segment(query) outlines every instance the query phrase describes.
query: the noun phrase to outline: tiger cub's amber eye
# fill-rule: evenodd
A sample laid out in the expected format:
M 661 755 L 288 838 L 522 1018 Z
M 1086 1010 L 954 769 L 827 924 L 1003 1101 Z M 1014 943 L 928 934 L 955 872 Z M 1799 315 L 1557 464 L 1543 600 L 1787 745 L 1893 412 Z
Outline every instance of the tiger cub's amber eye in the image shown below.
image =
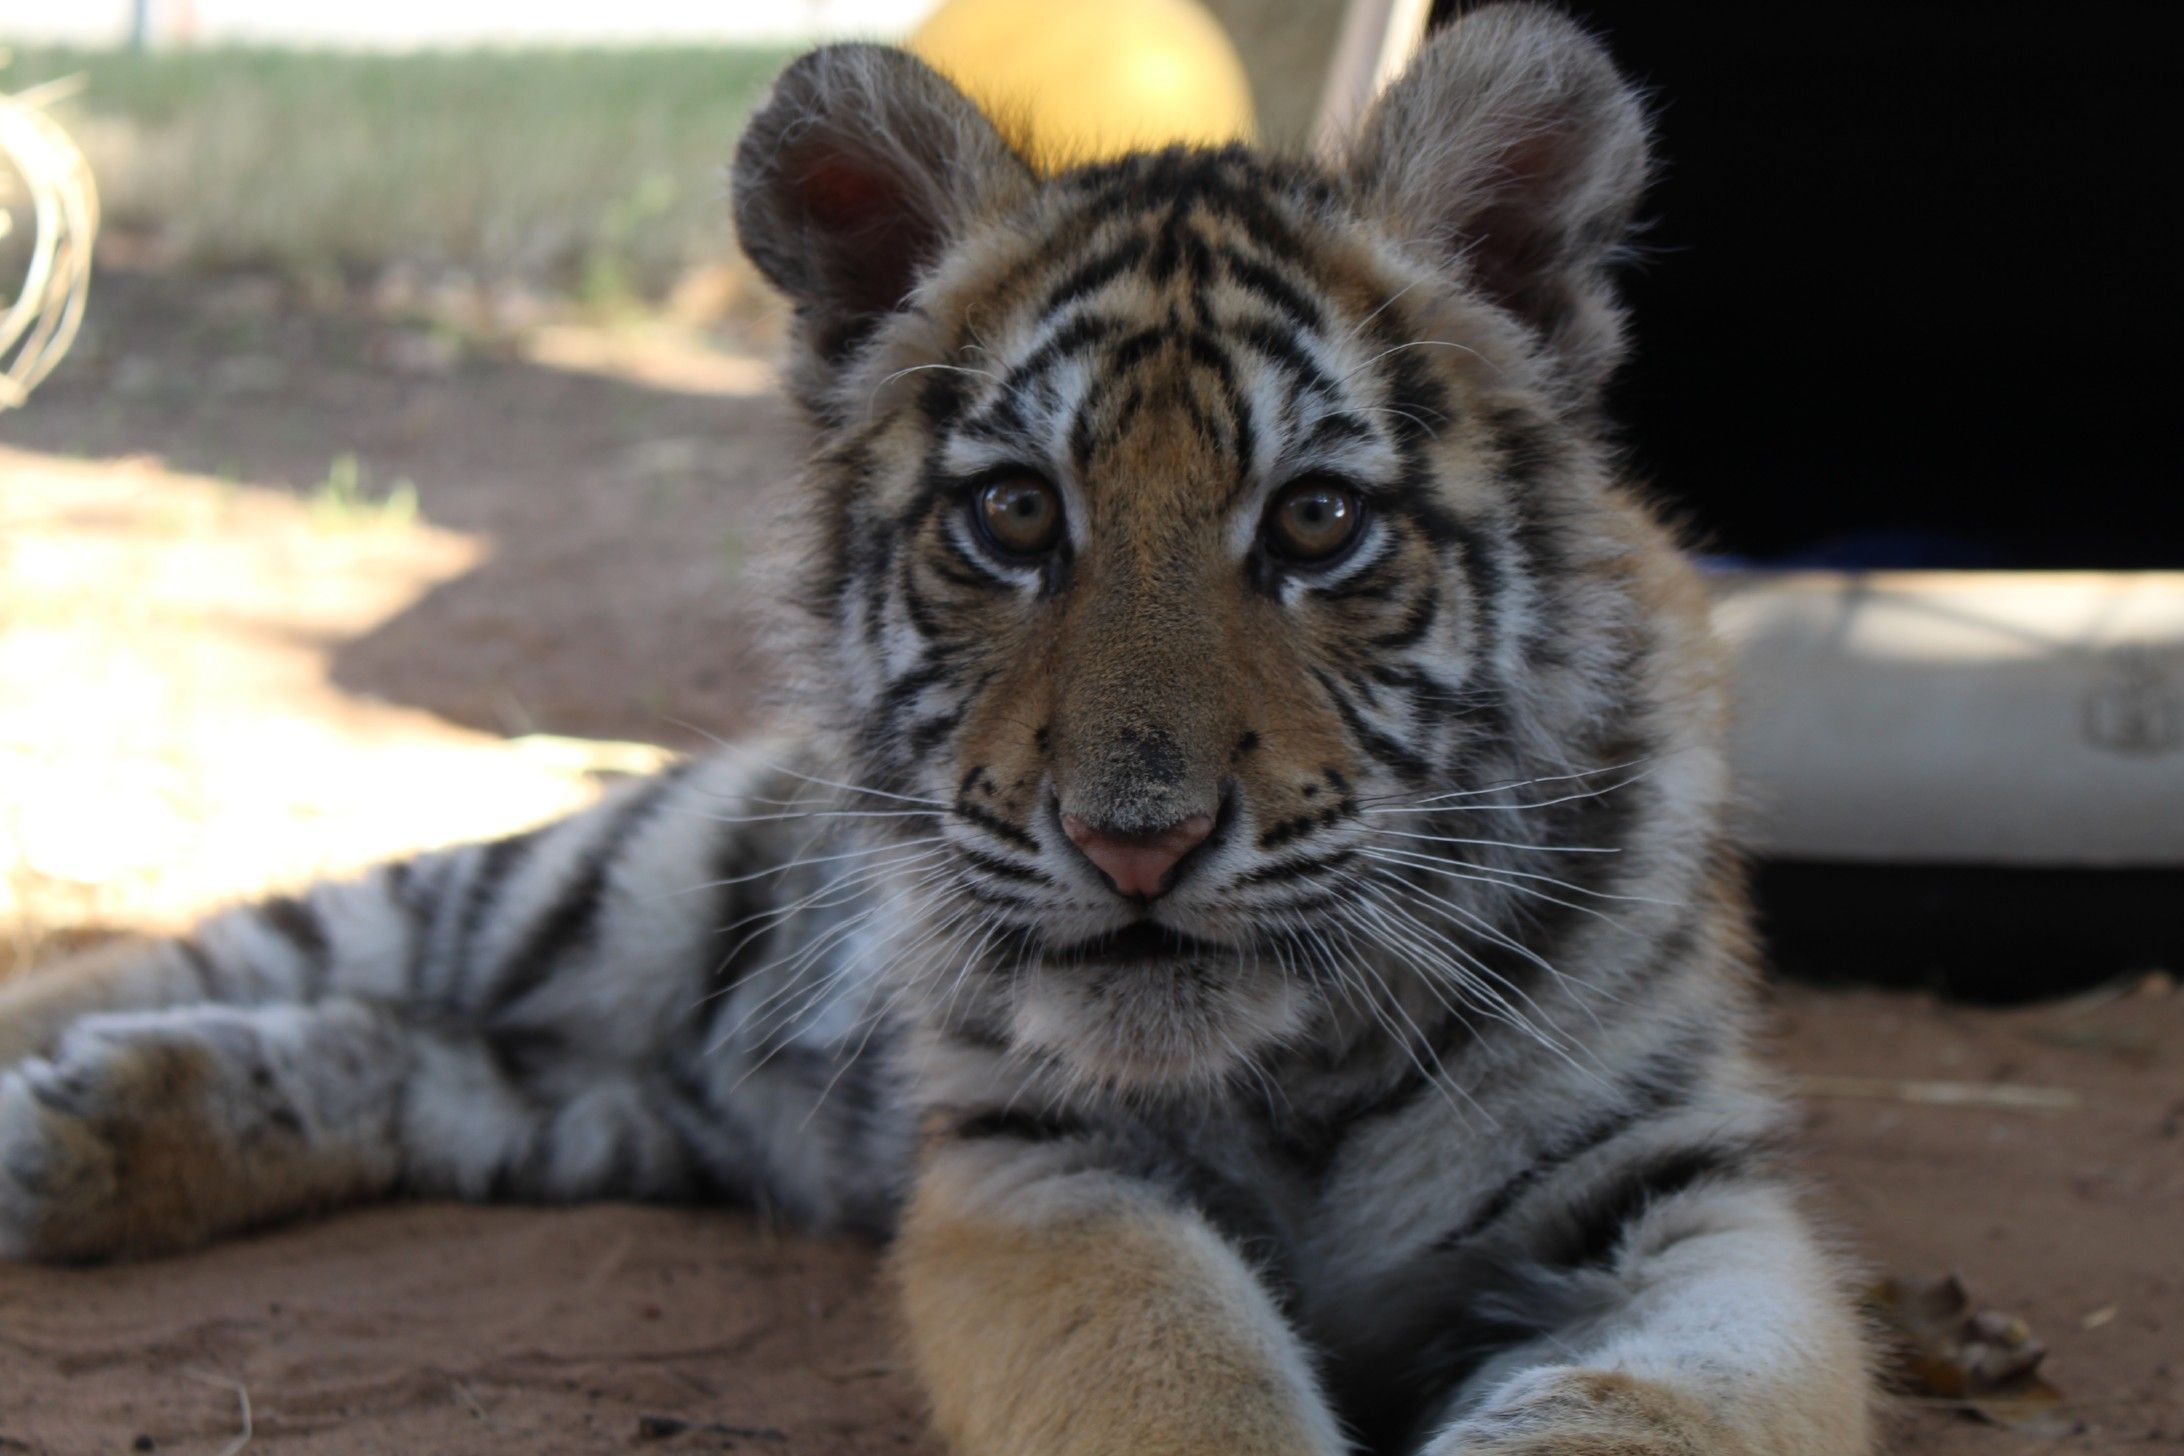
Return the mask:
M 1363 515 L 1362 502 L 1354 489 L 1331 481 L 1304 481 L 1288 487 L 1276 500 L 1266 522 L 1269 543 L 1278 554 L 1294 561 L 1310 562 L 1328 559 L 1349 544 L 1359 528 Z
M 1003 552 L 1018 555 L 1038 555 L 1053 549 L 1060 539 L 1062 527 L 1062 506 L 1054 486 L 1035 477 L 1015 477 L 984 486 L 977 496 L 978 518 L 989 540 Z

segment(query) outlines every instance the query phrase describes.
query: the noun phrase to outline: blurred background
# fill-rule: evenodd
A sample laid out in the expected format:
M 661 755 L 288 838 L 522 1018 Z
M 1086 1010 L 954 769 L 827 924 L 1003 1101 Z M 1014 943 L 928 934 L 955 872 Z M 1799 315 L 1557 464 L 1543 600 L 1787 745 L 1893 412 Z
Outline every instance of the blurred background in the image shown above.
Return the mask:
M 349 7 L 276 0 L 1 0 L 0 307 L 31 282 L 55 301 L 50 331 L 0 315 L 0 370 L 79 332 L 29 398 L 0 389 L 0 975 L 115 931 L 178 929 L 213 903 L 564 813 L 613 780 L 758 723 L 767 679 L 749 573 L 800 451 L 770 363 L 784 310 L 731 249 L 723 168 L 765 80 L 801 46 L 837 37 L 933 39 L 933 0 L 392 1 Z M 1632 464 L 1705 557 L 1737 666 L 1738 739 L 1764 924 L 1775 960 L 1799 978 L 1867 988 L 1774 987 L 1785 1047 L 1843 1216 L 1892 1268 L 1974 1268 L 2059 1347 L 2081 1402 L 1972 1430 L 1930 1423 L 1915 1450 L 2174 1449 L 2184 1181 L 2184 635 L 2184 490 L 2173 418 L 2184 320 L 2172 250 L 2175 61 L 2156 6 L 1902 3 L 1875 17 L 1822 8 L 1606 0 L 1574 6 L 1655 93 L 1664 162 L 1629 275 L 1638 343 L 1614 402 Z M 1430 0 L 976 0 L 1000 28 L 979 76 L 1007 90 L 1045 39 L 1171 56 L 1181 109 L 1299 150 L 1400 55 L 1377 40 L 1455 11 Z M 385 1449 L 547 1449 L 498 1430 L 472 1394 Z M 99 1439 L 130 1434 L 134 1354 L 82 1409 Z M 261 1310 L 198 1342 L 237 1363 L 267 1327 Z M 69 292 L 91 222 L 89 176 L 100 217 L 88 295 Z M 399 1320 L 385 1343 L 340 1358 L 400 1363 Z M 0 1363 L 0 1451 L 19 1415 Z
M 746 726 L 761 681 L 738 591 L 767 490 L 794 461 L 768 364 L 782 309 L 734 253 L 724 218 L 723 163 L 755 92 L 793 50 L 822 38 L 935 34 L 933 0 L 630 1 L 607 8 L 460 0 L 339 7 L 247 0 L 0 0 L 1 88 L 31 98 L 81 146 L 103 206 L 97 292 L 71 356 L 30 408 L 6 414 L 8 681 L 42 684 L 0 705 L 0 746 L 22 766 L 0 909 L 21 960 L 45 923 L 180 914 L 254 880 L 494 828 L 521 804 L 557 812 L 589 750 L 553 741 L 471 763 L 510 736 L 683 746 Z M 1763 896 L 1781 960 L 1803 974 L 1879 976 L 2002 1001 L 2082 986 L 2183 954 L 2184 496 L 2166 417 L 2184 315 L 2159 213 L 2168 62 L 2149 6 L 2099 5 L 2066 25 L 2037 5 L 1904 4 L 1879 28 L 1792 10 L 1613 1 L 1576 6 L 1656 95 L 1664 162 L 1629 276 L 1638 346 L 1614 399 L 1634 466 L 1718 569 L 1724 626 L 1743 654 L 1740 740 Z M 1180 46 L 1186 109 L 1229 87 L 1262 142 L 1308 147 L 1336 72 L 1372 73 L 1344 25 L 1419 26 L 1456 8 L 1417 0 L 1135 0 L 1044 12 L 1078 47 Z M 417 819 L 352 756 L 389 754 L 398 722 L 412 753 L 469 784 Z M 1010 53 L 1004 0 L 996 41 L 965 64 L 1003 92 L 1035 59 Z M 76 806 L 104 782 L 135 834 L 95 832 Z M 266 740 L 307 670 L 325 699 Z M 36 230 L 17 188 L 7 262 L 18 271 Z M 304 643 L 298 582 L 305 575 L 329 616 Z M 304 544 L 246 544 L 286 522 Z M 234 828 L 246 796 L 271 819 Z M 122 560 L 153 574 L 120 593 Z
M 308 8 L 271 0 L 0 0 L 1 85 L 81 145 L 103 212 L 94 293 L 70 355 L 29 405 L 0 415 L 1 780 L 0 920 L 20 961 L 51 931 L 190 916 L 206 899 L 567 808 L 597 777 L 750 725 L 768 666 L 751 651 L 744 567 L 796 453 L 769 365 L 783 310 L 731 249 L 722 168 L 753 96 L 794 49 L 829 37 L 936 37 L 934 0 L 626 1 L 611 7 L 467 0 Z M 2184 953 L 2184 494 L 2165 432 L 2183 313 L 2157 218 L 2167 71 L 2150 7 L 2094 7 L 2068 25 L 2032 4 L 1903 4 L 1883 29 L 1754 7 L 1599 2 L 1578 7 L 1657 96 L 1664 164 L 1629 276 L 1639 347 L 1615 394 L 1631 460 L 1716 569 L 1724 628 L 1741 652 L 1741 756 L 1770 930 L 1793 970 L 1914 981 L 1997 1001 L 2080 987 Z M 1443 21 L 1456 7 L 1408 0 L 1135 0 L 1076 10 L 1095 46 L 1182 46 L 1186 108 L 1228 88 L 1262 143 L 1308 147 L 1337 72 L 1372 73 L 1355 28 Z M 19 276 L 38 231 L 29 188 L 12 188 L 4 260 Z M 973 59 L 990 81 L 1036 65 L 1006 41 Z

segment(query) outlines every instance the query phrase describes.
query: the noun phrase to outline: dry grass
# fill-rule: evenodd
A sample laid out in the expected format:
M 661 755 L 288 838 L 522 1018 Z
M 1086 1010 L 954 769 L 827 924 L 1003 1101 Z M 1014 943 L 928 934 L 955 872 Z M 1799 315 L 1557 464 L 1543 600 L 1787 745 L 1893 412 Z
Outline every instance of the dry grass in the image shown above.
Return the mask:
M 380 275 L 391 268 L 569 291 L 604 301 L 662 296 L 687 274 L 723 260 L 730 247 L 723 195 L 725 162 L 747 110 L 786 52 L 760 49 L 661 49 L 358 55 L 215 48 L 144 55 L 118 51 L 22 50 L 7 73 L 11 88 L 80 72 L 87 82 L 61 113 L 90 156 L 113 224 L 158 235 L 176 261 L 196 267 L 269 267 L 306 280 Z
M 790 49 L 515 50 L 391 55 L 210 48 L 151 53 L 48 49 L 19 50 L 5 76 L 13 89 L 80 72 L 87 84 L 60 112 L 90 157 L 113 224 L 159 237 L 173 261 L 189 266 L 272 268 L 307 281 L 385 277 L 545 288 L 608 304 L 661 299 L 690 278 L 717 273 L 733 254 L 724 208 L 724 164 L 749 107 Z M 1230 31 L 1252 74 L 1263 138 L 1276 146 L 1300 146 L 1312 117 L 1341 8 L 1308 0 L 1209 0 L 1209 8 Z

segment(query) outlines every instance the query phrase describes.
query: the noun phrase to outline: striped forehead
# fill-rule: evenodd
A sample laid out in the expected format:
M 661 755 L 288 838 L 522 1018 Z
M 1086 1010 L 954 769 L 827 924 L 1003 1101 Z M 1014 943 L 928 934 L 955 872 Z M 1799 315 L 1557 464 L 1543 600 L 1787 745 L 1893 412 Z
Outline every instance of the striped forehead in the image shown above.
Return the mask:
M 1224 462 L 1229 485 L 1250 486 L 1317 469 L 1369 478 L 1393 465 L 1398 436 L 1387 424 L 1386 381 L 1371 371 L 1372 343 L 1321 286 L 1312 249 L 1280 193 L 1182 187 L 1177 194 L 1115 207 L 1114 190 L 1086 186 L 1076 207 L 1059 207 L 1036 246 L 1037 272 L 1008 286 L 997 306 L 966 309 L 963 355 L 974 364 L 944 434 L 943 465 L 967 475 L 1005 463 L 1036 465 L 1096 491 L 1103 455 L 1136 434 L 1195 440 Z

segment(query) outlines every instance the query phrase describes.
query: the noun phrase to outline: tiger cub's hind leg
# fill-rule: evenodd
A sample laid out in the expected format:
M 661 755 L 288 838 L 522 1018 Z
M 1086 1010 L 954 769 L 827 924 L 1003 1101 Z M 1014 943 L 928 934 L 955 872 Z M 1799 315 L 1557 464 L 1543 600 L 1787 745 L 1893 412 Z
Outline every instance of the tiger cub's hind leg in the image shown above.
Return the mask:
M 221 1232 L 282 1215 L 384 1195 L 399 1177 L 399 1090 L 411 1057 L 402 1031 L 384 1011 L 337 999 L 306 1007 L 195 1007 L 88 1016 L 63 1033 L 49 1058 L 31 1059 L 0 1073 L 0 1256 L 64 1259 L 159 1252 L 199 1243 Z

